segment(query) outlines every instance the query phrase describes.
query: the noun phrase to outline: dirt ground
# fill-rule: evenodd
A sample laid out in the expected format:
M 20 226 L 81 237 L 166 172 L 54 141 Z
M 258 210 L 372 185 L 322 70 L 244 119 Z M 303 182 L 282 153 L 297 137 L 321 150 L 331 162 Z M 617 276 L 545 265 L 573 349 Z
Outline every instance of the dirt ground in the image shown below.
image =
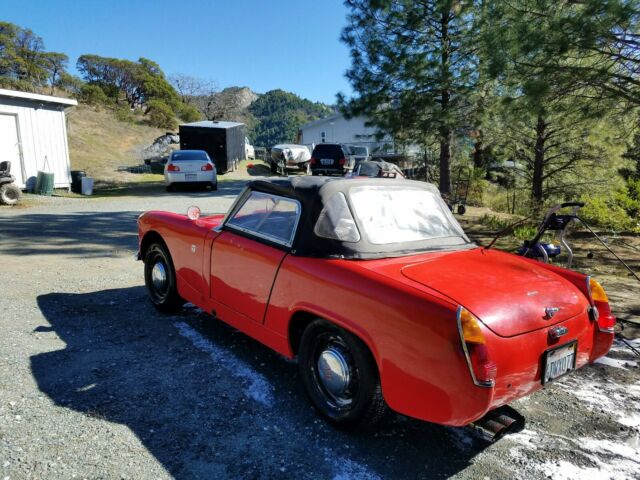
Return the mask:
M 174 316 L 159 315 L 146 299 L 141 264 L 132 258 L 136 250 L 136 218 L 143 210 L 160 209 L 182 212 L 195 203 L 208 213 L 224 213 L 245 182 L 239 178 L 221 181 L 219 191 L 166 193 L 161 186 L 119 191 L 102 198 L 54 198 L 19 209 L 0 207 L 0 262 L 3 278 L 0 301 L 0 479 L 134 478 L 315 478 L 372 480 L 417 478 L 502 479 L 507 478 L 610 479 L 639 478 L 640 466 L 640 384 L 638 360 L 619 340 L 608 356 L 511 405 L 527 418 L 526 429 L 488 445 L 469 428 L 447 428 L 393 415 L 374 431 L 340 432 L 326 425 L 311 409 L 297 378 L 296 365 L 192 307 Z M 607 288 L 616 315 L 632 322 L 640 317 L 640 285 L 620 271 L 597 246 L 581 237 L 576 244 L 576 267 L 593 273 Z M 482 212 L 472 209 L 462 220 L 472 237 L 482 244 L 492 234 L 476 222 Z M 638 251 L 617 247 L 638 271 L 640 261 Z M 628 326 L 623 333 L 640 349 L 639 332 Z M 511 249 L 514 241 L 506 239 L 497 245 Z M 622 240 L 638 246 L 637 237 Z

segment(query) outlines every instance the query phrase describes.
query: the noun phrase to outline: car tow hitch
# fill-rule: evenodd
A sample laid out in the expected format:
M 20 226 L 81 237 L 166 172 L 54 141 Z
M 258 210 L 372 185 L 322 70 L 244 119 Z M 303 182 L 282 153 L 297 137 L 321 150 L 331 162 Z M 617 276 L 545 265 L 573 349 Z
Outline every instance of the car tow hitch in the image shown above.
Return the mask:
M 470 424 L 480 435 L 484 439 L 490 442 L 495 442 L 504 435 L 509 432 L 516 432 L 520 431 L 524 428 L 525 422 L 524 417 L 511 407 L 505 405 L 489 412 L 479 420 Z

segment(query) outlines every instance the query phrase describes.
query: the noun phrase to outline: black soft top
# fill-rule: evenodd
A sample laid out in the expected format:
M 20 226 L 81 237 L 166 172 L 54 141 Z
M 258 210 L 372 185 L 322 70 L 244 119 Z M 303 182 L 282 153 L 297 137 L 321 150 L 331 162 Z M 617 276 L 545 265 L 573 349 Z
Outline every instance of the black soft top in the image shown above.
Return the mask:
M 347 179 L 339 177 L 298 176 L 265 180 L 255 180 L 248 183 L 248 189 L 296 199 L 302 205 L 302 214 L 291 250 L 292 255 L 319 257 L 335 257 L 360 259 L 377 258 L 384 258 L 412 254 L 420 251 L 433 250 L 433 245 L 426 241 L 384 245 L 375 245 L 368 243 L 364 234 L 358 242 L 349 242 L 320 237 L 314 233 L 315 224 L 326 202 L 337 192 L 342 192 L 349 200 L 349 190 L 354 187 L 371 186 L 393 186 L 417 188 L 428 190 L 440 194 L 435 186 L 429 183 L 400 179 L 370 178 L 361 178 Z M 361 232 L 363 226 L 357 225 Z

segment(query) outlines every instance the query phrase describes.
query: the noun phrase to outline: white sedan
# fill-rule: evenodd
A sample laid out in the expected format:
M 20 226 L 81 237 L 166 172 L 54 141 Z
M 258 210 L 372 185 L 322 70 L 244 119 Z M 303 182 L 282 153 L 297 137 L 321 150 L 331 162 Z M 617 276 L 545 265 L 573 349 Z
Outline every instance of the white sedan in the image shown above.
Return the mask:
M 210 186 L 212 190 L 217 190 L 217 177 L 215 164 L 211 160 L 206 152 L 202 150 L 177 150 L 172 152 L 165 166 L 164 173 L 166 187 L 167 191 L 172 191 L 175 184 L 197 184 L 205 186 Z

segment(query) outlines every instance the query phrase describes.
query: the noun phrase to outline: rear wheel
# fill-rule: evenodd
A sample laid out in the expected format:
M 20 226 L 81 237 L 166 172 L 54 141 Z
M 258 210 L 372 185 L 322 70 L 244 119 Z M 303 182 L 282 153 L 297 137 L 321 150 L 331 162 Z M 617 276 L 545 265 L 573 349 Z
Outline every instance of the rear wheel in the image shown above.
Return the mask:
M 170 184 L 166 186 L 166 191 L 168 192 L 172 192 L 173 190 L 173 186 L 174 185 Z
M 19 199 L 21 194 L 21 190 L 14 184 L 5 184 L 0 187 L 0 202 L 9 205 L 13 205 L 17 203 Z
M 345 428 L 373 425 L 381 419 L 386 411 L 386 404 L 383 398 L 378 372 L 373 357 L 364 343 L 353 335 L 323 320 L 319 319 L 312 322 L 304 331 L 300 342 L 299 361 L 299 371 L 306 391 L 315 408 L 329 421 L 337 426 Z
M 211 190 L 214 191 L 218 189 L 217 184 L 217 182 L 212 182 L 211 185 Z
M 156 243 L 149 247 L 145 255 L 144 264 L 145 283 L 150 299 L 156 308 L 160 311 L 168 313 L 175 312 L 181 309 L 184 301 L 179 295 L 177 291 L 175 272 L 171 258 L 164 245 Z

